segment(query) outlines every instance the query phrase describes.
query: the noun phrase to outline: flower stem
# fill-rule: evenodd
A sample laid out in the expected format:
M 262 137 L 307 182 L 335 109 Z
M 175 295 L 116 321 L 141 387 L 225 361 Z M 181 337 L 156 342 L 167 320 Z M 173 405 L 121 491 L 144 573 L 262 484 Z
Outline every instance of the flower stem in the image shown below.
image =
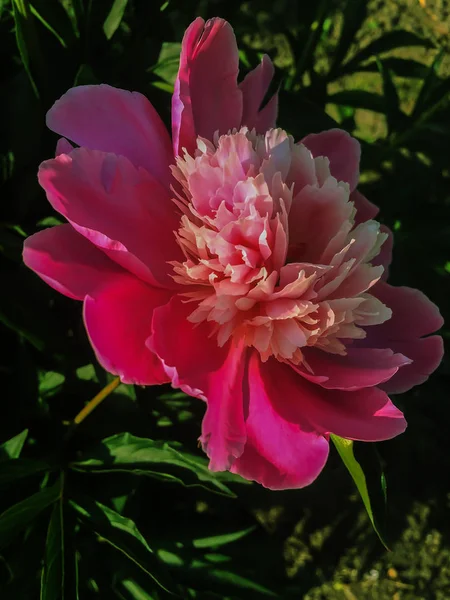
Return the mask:
M 105 398 L 109 395 L 119 386 L 120 382 L 120 378 L 116 377 L 107 385 L 91 400 L 86 405 L 80 412 L 76 415 L 71 424 L 71 429 L 76 427 L 86 419 L 101 403 Z

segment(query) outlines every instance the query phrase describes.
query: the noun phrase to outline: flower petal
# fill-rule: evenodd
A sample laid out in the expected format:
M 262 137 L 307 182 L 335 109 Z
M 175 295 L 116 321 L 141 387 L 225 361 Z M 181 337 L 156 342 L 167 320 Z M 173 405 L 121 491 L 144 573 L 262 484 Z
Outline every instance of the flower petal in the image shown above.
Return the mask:
M 374 204 L 368 200 L 365 196 L 356 189 L 350 194 L 350 201 L 352 201 L 356 210 L 355 221 L 356 225 L 363 222 L 374 219 L 379 212 L 379 208 Z
M 162 121 L 149 101 L 140 93 L 123 90 L 102 84 L 81 86 L 70 89 L 56 102 L 47 114 L 47 126 L 57 133 L 68 138 L 80 146 L 126 156 L 137 167 L 143 167 L 163 184 L 168 186 L 170 182 L 170 174 L 169 165 L 174 162 L 169 135 Z
M 203 421 L 201 441 L 204 449 L 210 459 L 210 469 L 215 471 L 226 470 L 243 451 L 246 438 L 244 415 L 244 394 L 243 377 L 246 363 L 243 344 L 229 344 L 219 349 L 215 336 L 211 338 L 210 325 L 205 323 L 195 326 L 186 319 L 193 310 L 192 305 L 184 303 L 179 297 L 173 297 L 169 303 L 155 311 L 153 326 L 153 335 L 148 344 L 163 361 L 167 372 L 171 375 L 173 387 L 179 387 L 187 393 L 204 399 L 207 403 L 207 410 Z
M 275 127 L 278 108 L 278 94 L 274 94 L 265 106 L 261 108 L 274 74 L 274 68 L 271 59 L 266 55 L 264 55 L 260 64 L 247 75 L 239 86 L 243 97 L 243 106 L 242 125 L 246 126 L 250 129 L 255 128 L 257 133 L 262 134 L 268 130 Z
M 238 50 L 233 30 L 227 22 L 217 17 L 206 22 L 199 17 L 190 25 L 183 38 L 179 70 L 172 100 L 172 132 L 175 155 L 181 154 L 183 148 L 187 149 L 189 153 L 193 153 L 197 135 L 211 140 L 217 130 L 221 135 L 240 125 L 242 117 L 242 93 L 237 84 L 238 67 L 239 63 Z
M 333 129 L 316 134 L 310 134 L 300 141 L 310 150 L 314 157 L 323 156 L 327 157 L 330 162 L 330 170 L 332 175 L 339 181 L 344 181 L 349 183 L 351 192 L 355 189 L 358 183 L 359 177 L 359 164 L 361 151 L 360 146 L 356 139 L 343 130 L 337 129 Z
M 143 169 L 136 169 L 126 158 L 78 147 L 68 155 L 63 154 L 54 159 L 42 163 L 39 173 L 39 181 L 54 209 L 66 217 L 75 229 L 103 251 L 117 263 L 152 285 L 174 288 L 175 284 L 169 274 L 171 269 L 166 262 L 183 258 L 173 232 L 177 229 L 179 218 L 167 190 L 163 187 Z
M 55 155 L 56 157 L 60 155 L 61 154 L 69 154 L 74 148 L 74 146 L 65 138 L 59 138 L 58 142 L 57 143 L 55 151 Z
M 41 231 L 27 238 L 24 243 L 23 258 L 25 264 L 39 275 L 46 283 L 59 292 L 73 299 L 82 300 L 106 280 L 123 273 L 123 269 L 76 231 L 68 224 L 64 224 Z
M 310 382 L 317 383 L 327 389 L 338 389 L 352 391 L 374 386 L 389 380 L 402 367 L 411 363 L 410 359 L 401 354 L 395 354 L 389 349 L 352 348 L 348 347 L 345 356 L 328 353 L 311 348 L 305 349 L 304 354 L 305 360 L 312 373 L 302 365 L 292 367 Z
M 390 439 L 404 432 L 406 426 L 406 422 L 401 411 L 396 408 L 384 391 L 376 387 L 367 388 L 355 391 L 327 390 L 320 386 L 304 381 L 297 384 L 301 393 L 299 402 L 297 407 L 290 401 L 289 406 L 291 419 L 298 419 L 296 412 L 306 417 L 318 433 L 326 434 L 332 433 L 348 439 L 367 441 L 380 441 Z
M 327 440 L 312 430 L 308 424 L 304 425 L 287 420 L 280 413 L 280 406 L 286 402 L 301 402 L 301 392 L 287 365 L 276 361 L 262 363 L 257 353 L 253 352 L 249 361 L 248 377 L 249 383 L 249 402 L 246 423 L 248 439 L 242 456 L 233 463 L 231 471 L 251 480 L 255 480 L 266 487 L 274 490 L 300 488 L 310 484 L 314 481 L 325 465 L 329 449 Z
M 121 382 L 142 385 L 152 385 L 165 383 L 169 380 L 158 357 L 146 346 L 146 340 L 151 334 L 151 326 L 154 309 L 170 300 L 170 292 L 149 286 L 129 273 L 124 274 L 104 282 L 86 297 L 84 305 L 84 321 L 90 340 L 100 364 L 108 371 L 120 376 Z
M 390 348 L 395 352 L 403 353 L 413 360 L 412 364 L 404 367 L 387 382 L 381 386 L 390 393 L 398 393 L 406 391 L 424 382 L 428 377 L 440 364 L 443 354 L 443 346 L 442 339 L 437 336 L 422 338 L 441 328 L 444 323 L 438 307 L 427 298 L 423 293 L 418 290 L 406 287 L 395 287 L 381 281 L 370 291 L 393 311 L 391 319 L 382 324 L 366 328 L 367 337 L 358 344 L 365 347 L 380 348 Z

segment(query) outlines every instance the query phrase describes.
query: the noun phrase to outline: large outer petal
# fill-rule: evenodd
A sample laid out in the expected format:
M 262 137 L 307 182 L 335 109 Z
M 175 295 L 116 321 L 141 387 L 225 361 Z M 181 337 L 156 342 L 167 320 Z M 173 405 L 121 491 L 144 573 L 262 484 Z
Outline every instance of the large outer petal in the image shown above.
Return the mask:
M 270 380 L 264 376 L 265 381 L 270 381 L 270 390 L 268 394 L 276 410 L 282 418 L 293 424 L 299 424 L 305 431 L 310 430 L 320 434 L 334 433 L 346 438 L 365 441 L 377 441 L 389 439 L 403 432 L 406 426 L 402 413 L 395 407 L 384 392 L 375 387 L 354 391 L 329 390 L 307 381 L 292 368 L 271 358 L 264 365 L 264 372 L 270 375 Z
M 163 361 L 175 387 L 179 387 L 188 393 L 206 399 L 207 408 L 203 423 L 201 440 L 204 450 L 210 458 L 210 468 L 215 471 L 228 469 L 233 461 L 242 453 L 246 439 L 246 433 L 244 419 L 244 408 L 247 393 L 244 388 L 245 356 L 243 344 L 228 344 L 223 348 L 218 348 L 216 337 L 211 335 L 209 324 L 205 323 L 195 326 L 186 319 L 193 309 L 193 305 L 184 303 L 180 297 L 173 297 L 168 304 L 156 310 L 153 323 L 153 335 L 148 344 Z
M 242 93 L 237 84 L 239 59 L 236 41 L 231 25 L 222 19 L 215 18 L 205 22 L 199 17 L 188 28 L 183 39 L 179 70 L 172 100 L 172 130 L 174 149 L 176 155 L 181 153 L 184 147 L 191 153 L 195 150 L 195 140 L 198 135 L 211 140 L 217 130 L 222 134 L 233 128 L 240 126 L 242 117 Z
M 123 269 L 76 231 L 68 224 L 64 224 L 41 231 L 27 238 L 24 243 L 23 258 L 25 264 L 34 271 L 49 285 L 61 293 L 73 299 L 83 300 L 86 295 L 92 292 L 105 281 L 124 273 Z
M 261 111 L 260 109 L 266 95 L 274 74 L 274 68 L 271 59 L 266 55 L 264 55 L 260 64 L 247 75 L 239 86 L 243 96 L 243 106 L 242 125 L 251 129 L 255 128 L 256 132 L 263 135 L 267 130 L 275 127 L 276 123 L 278 108 L 278 93 L 274 94 Z
M 355 190 L 359 179 L 359 165 L 361 152 L 360 145 L 355 138 L 351 137 L 348 133 L 343 130 L 337 129 L 333 129 L 316 134 L 310 134 L 300 141 L 310 150 L 314 157 L 320 156 L 324 156 L 328 158 L 330 162 L 330 173 L 339 181 L 344 181 L 349 183 L 351 191 Z
M 440 329 L 443 324 L 443 320 L 438 308 L 423 293 L 418 290 L 406 287 L 395 287 L 381 281 L 370 291 L 392 310 L 392 318 L 383 324 L 366 328 L 367 337 L 358 344 L 374 348 L 390 348 L 394 351 L 402 353 L 412 359 L 412 364 L 404 367 L 381 387 L 389 393 L 400 393 L 424 382 L 439 365 L 443 355 L 443 343 L 440 336 L 424 337 Z
M 243 454 L 232 464 L 231 471 L 251 480 L 255 480 L 270 489 L 283 489 L 300 488 L 310 484 L 318 476 L 325 464 L 328 456 L 328 443 L 326 439 L 312 430 L 308 423 L 292 422 L 280 414 L 280 407 L 285 402 L 295 402 L 301 400 L 298 387 L 290 375 L 290 370 L 287 365 L 274 361 L 270 363 L 261 363 L 258 353 L 253 352 L 250 358 L 248 372 L 249 402 L 246 423 L 248 439 Z
M 169 192 L 143 169 L 137 169 L 126 158 L 78 147 L 68 155 L 63 154 L 42 164 L 39 173 L 39 180 L 53 208 L 67 218 L 74 228 L 102 250 L 116 262 L 151 284 L 162 287 L 176 287 L 169 274 L 171 270 L 166 262 L 183 258 L 173 232 L 177 229 L 179 218 L 174 205 L 170 200 Z
M 79 145 L 92 149 L 126 156 L 137 167 L 143 167 L 167 187 L 171 182 L 169 166 L 174 162 L 169 135 L 162 121 L 149 101 L 140 93 L 126 91 L 106 85 L 89 85 L 72 88 L 64 94 L 53 106 L 47 114 L 47 124 L 49 128 Z
M 352 391 L 375 386 L 387 381 L 397 373 L 399 369 L 411 363 L 410 359 L 401 354 L 395 354 L 389 349 L 349 348 L 345 356 L 335 355 L 319 350 L 306 348 L 304 352 L 305 360 L 312 371 L 312 373 L 303 366 L 292 367 L 308 380 L 328 389 L 338 389 Z
M 128 273 L 122 275 L 106 281 L 87 296 L 84 303 L 84 321 L 91 342 L 99 362 L 107 371 L 120 376 L 122 382 L 143 385 L 151 385 L 164 383 L 170 381 L 158 357 L 147 347 L 146 342 L 151 333 L 153 310 L 170 299 L 170 292 L 150 286 Z
M 389 439 L 398 435 L 404 431 L 406 423 L 402 414 L 392 403 L 385 392 L 376 387 L 353 391 L 332 390 L 325 389 L 321 386 L 308 382 L 293 369 L 281 372 L 280 368 L 272 358 L 269 363 L 275 382 L 280 381 L 283 376 L 285 381 L 284 385 L 290 385 L 292 392 L 288 395 L 284 394 L 279 401 L 278 411 L 287 420 L 294 423 L 309 422 L 316 432 L 323 434 L 333 433 L 345 438 L 364 441 L 379 441 Z

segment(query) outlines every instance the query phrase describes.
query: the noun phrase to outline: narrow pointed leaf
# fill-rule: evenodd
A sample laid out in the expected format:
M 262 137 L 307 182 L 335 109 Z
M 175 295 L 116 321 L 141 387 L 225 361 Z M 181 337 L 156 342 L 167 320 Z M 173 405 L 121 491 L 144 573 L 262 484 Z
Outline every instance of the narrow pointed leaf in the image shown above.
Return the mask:
M 350 48 L 355 41 L 355 37 L 367 15 L 367 4 L 366 0 L 347 0 L 343 13 L 344 24 L 337 47 L 333 54 L 333 62 L 329 75 L 331 79 L 339 72 L 341 64 L 345 60 Z
M 337 92 L 328 96 L 327 101 L 334 104 L 373 111 L 375 112 L 384 113 L 385 109 L 385 103 L 383 96 L 363 90 L 346 90 L 341 92 Z
M 3 443 L 0 447 L 0 460 L 5 458 L 16 459 L 19 457 L 28 435 L 28 429 L 25 429 L 20 433 Z
M 350 60 L 339 69 L 340 74 L 350 73 L 356 70 L 357 65 L 364 61 L 373 57 L 397 48 L 417 46 L 426 47 L 433 47 L 433 45 L 429 40 L 422 38 L 411 32 L 403 30 L 395 30 L 386 33 L 369 44 L 361 50 Z
M 193 455 L 187 452 L 178 444 L 176 448 L 166 442 L 137 437 L 127 433 L 122 433 L 107 438 L 71 465 L 72 469 L 93 472 L 119 472 L 124 471 L 146 476 L 154 477 L 161 480 L 177 482 L 189 487 L 196 485 L 234 497 L 234 494 L 220 479 L 241 483 L 241 478 L 228 474 L 224 477 L 220 474 L 215 474 L 208 469 L 207 462 L 203 457 Z
M 374 516 L 371 500 L 369 493 L 365 474 L 360 464 L 356 459 L 354 454 L 353 441 L 341 438 L 331 433 L 331 438 L 343 462 L 351 476 L 358 490 L 374 530 L 377 534 L 382 544 L 388 549 L 388 547 L 379 529 Z M 385 484 L 382 492 L 385 493 L 386 489 Z
M 22 479 L 44 473 L 53 470 L 55 467 L 49 463 L 44 461 L 31 459 L 26 459 L 16 458 L 18 459 L 4 460 L 0 460 L 0 486 L 4 487 L 12 483 Z
M 242 530 L 226 534 L 204 537 L 206 538 L 199 538 L 192 541 L 193 546 L 196 548 L 203 548 L 220 547 L 238 540 L 246 536 L 255 530 L 257 526 L 252 526 Z
M 431 94 L 434 89 L 436 89 L 441 81 L 438 75 L 439 69 L 445 54 L 445 50 L 443 47 L 437 54 L 430 67 L 424 80 L 412 112 L 412 117 L 414 120 L 420 117 L 421 113 L 426 107 Z
M 21 531 L 31 523 L 46 509 L 50 506 L 58 499 L 60 492 L 60 487 L 58 483 L 50 487 L 42 490 L 20 502 L 12 506 L 0 515 L 0 548 L 7 546 Z
M 387 120 L 389 134 L 392 133 L 398 125 L 404 121 L 405 115 L 401 112 L 398 93 L 390 70 L 385 67 L 383 61 L 377 59 L 377 64 L 382 78 L 385 107 L 385 112 Z
M 104 22 L 103 26 L 103 30 L 107 39 L 110 40 L 118 28 L 120 24 L 124 14 L 128 1 L 129 0 L 114 0 L 111 7 L 110 11 Z
M 82 522 L 86 524 L 106 542 L 120 552 L 139 567 L 148 575 L 164 590 L 171 594 L 175 593 L 175 585 L 172 581 L 165 567 L 151 548 L 137 527 L 134 521 L 119 514 L 110 508 L 86 496 L 79 496 L 74 500 L 69 501 L 70 506 L 77 514 Z

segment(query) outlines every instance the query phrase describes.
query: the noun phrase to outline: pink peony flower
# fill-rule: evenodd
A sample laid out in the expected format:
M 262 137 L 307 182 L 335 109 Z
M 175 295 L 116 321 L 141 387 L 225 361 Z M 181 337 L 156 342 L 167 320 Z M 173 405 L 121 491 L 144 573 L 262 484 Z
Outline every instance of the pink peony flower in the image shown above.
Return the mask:
M 64 138 L 58 142 L 57 157 L 41 164 L 38 178 L 52 205 L 69 223 L 39 232 L 25 241 L 24 262 L 57 291 L 84 302 L 84 323 L 100 364 L 124 382 L 149 385 L 167 382 L 207 402 L 200 440 L 214 470 L 230 470 L 273 489 L 298 488 L 312 483 L 327 461 L 330 432 L 353 440 L 378 441 L 403 433 L 407 422 L 386 394 L 402 392 L 426 380 L 442 359 L 442 343 L 439 337 L 425 337 L 443 324 L 437 307 L 416 289 L 390 286 L 384 279 L 392 245 L 390 232 L 373 220 L 378 210 L 358 192 L 360 146 L 351 136 L 338 129 L 311 135 L 297 143 L 285 132 L 275 128 L 277 95 L 260 109 L 274 70 L 268 57 L 238 85 L 238 50 L 231 26 L 219 18 L 204 23 L 199 17 L 185 33 L 172 107 L 173 148 L 162 122 L 145 96 L 105 86 L 82 86 L 70 90 L 48 111 L 48 127 L 81 147 L 75 148 Z

